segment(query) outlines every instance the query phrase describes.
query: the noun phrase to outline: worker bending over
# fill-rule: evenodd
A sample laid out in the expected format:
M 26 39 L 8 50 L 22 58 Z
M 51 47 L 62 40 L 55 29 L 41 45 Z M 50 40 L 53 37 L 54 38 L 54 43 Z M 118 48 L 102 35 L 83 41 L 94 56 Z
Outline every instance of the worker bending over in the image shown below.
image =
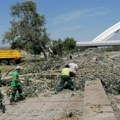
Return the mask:
M 74 73 L 73 72 L 69 67 L 69 65 L 66 65 L 64 69 L 63 67 L 61 74 L 62 74 L 61 77 L 61 78 L 58 84 L 55 89 L 56 91 L 56 93 L 63 90 L 65 83 L 66 81 L 67 83 L 67 85 L 70 90 L 74 90 L 74 83 L 71 78 L 70 75 L 71 72 L 73 76 Z

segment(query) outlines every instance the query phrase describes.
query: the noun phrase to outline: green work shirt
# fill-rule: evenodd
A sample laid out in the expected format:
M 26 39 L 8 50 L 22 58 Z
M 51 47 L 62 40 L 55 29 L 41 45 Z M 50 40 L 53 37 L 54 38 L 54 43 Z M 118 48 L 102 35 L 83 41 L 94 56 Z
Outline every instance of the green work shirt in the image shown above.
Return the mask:
M 14 80 L 15 76 L 18 81 L 19 79 L 19 73 L 16 71 L 12 73 L 12 84 L 11 84 L 13 87 L 21 84 L 20 83 L 20 82 Z

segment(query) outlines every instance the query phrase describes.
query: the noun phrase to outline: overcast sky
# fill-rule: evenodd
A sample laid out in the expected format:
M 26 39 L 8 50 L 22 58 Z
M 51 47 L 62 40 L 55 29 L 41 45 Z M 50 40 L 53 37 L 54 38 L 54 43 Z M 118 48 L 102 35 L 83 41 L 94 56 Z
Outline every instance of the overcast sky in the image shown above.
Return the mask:
M 67 37 L 72 37 L 77 41 L 81 41 L 79 42 L 86 41 L 90 41 L 111 26 L 120 21 L 120 0 L 34 0 L 37 4 L 37 8 L 38 12 L 40 15 L 44 15 L 46 19 L 46 24 L 47 32 L 50 33 L 50 38 L 53 39 L 59 39 L 59 38 L 63 39 Z M 2 39 L 2 35 L 10 28 L 10 21 L 12 18 L 10 15 L 10 6 L 16 3 L 17 2 L 22 2 L 26 0 L 1 0 L 0 3 L 0 9 L 1 15 L 0 19 L 1 23 L 0 28 L 0 39 Z

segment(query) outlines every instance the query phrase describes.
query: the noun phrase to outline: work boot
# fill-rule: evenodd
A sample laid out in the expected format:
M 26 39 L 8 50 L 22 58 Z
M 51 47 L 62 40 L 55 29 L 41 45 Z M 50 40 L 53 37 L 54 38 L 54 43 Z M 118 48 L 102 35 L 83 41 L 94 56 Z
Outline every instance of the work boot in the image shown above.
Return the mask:
M 5 109 L 6 111 L 5 106 L 6 105 L 2 104 L 0 106 L 0 111 L 1 109 L 2 113 L 5 113 Z
M 14 101 L 10 101 L 10 103 L 8 104 L 12 105 L 16 105 L 16 102 Z
M 59 90 L 55 89 L 54 92 L 54 94 L 58 94 Z
M 17 99 L 21 101 L 26 99 L 25 98 L 25 96 L 24 98 L 21 94 Z
M 10 105 L 15 105 L 17 101 L 15 100 L 10 100 L 10 104 L 9 102 Z
M 57 94 L 59 92 L 55 90 L 55 92 L 53 93 Z

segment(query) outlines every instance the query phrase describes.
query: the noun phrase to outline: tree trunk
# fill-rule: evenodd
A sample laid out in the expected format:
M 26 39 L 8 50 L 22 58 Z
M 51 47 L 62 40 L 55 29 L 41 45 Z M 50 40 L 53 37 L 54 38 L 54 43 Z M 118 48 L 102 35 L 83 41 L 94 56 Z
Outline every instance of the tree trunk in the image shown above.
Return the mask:
M 48 59 L 48 57 L 46 52 L 44 48 L 42 47 L 41 46 L 42 53 L 43 51 L 44 56 L 46 59 L 47 61 Z

